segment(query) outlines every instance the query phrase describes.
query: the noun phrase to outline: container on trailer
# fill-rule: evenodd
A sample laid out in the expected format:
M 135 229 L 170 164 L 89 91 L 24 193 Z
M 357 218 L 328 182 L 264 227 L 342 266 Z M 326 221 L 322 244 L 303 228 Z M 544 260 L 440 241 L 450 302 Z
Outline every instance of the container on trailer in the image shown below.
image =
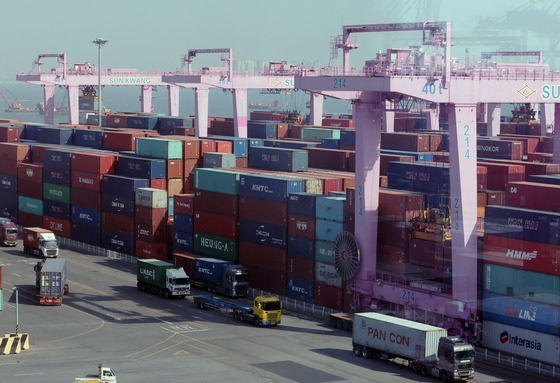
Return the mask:
M 49 258 L 43 263 L 38 282 L 39 286 L 40 304 L 47 305 L 60 305 L 62 302 L 62 295 L 63 295 L 66 283 L 66 263 L 64 259 L 55 259 Z
M 197 279 L 214 283 L 221 283 L 223 278 L 224 270 L 224 266 L 232 264 L 232 261 L 223 260 L 212 258 L 197 258 L 195 261 L 195 268 L 194 277 Z

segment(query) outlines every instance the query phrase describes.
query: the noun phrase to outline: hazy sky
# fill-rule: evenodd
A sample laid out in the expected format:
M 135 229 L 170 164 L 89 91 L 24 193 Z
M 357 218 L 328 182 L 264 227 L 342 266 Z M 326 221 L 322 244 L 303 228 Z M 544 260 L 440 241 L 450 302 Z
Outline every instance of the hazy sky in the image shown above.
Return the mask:
M 135 0 L 96 0 L 91 2 L 60 0 L 20 0 L 2 2 L 2 23 L 0 63 L 0 81 L 14 81 L 17 71 L 31 71 L 33 60 L 41 53 L 66 53 L 70 64 L 88 62 L 97 65 L 97 47 L 90 42 L 97 37 L 108 39 L 109 43 L 102 49 L 102 66 L 114 68 L 137 68 L 142 71 L 151 70 L 165 71 L 179 69 L 182 55 L 194 48 L 234 48 L 234 60 L 286 60 L 291 64 L 328 65 L 330 36 L 341 34 L 342 25 L 424 21 L 428 19 L 453 22 L 454 36 L 471 36 L 482 18 L 490 17 L 499 21 L 487 23 L 492 27 L 505 20 L 508 11 L 528 9 L 527 5 L 554 14 L 558 11 L 557 1 L 495 0 L 490 1 L 472 0 L 286 0 L 277 1 L 255 0 L 163 0 L 151 2 L 142 2 Z M 351 65 L 358 66 L 375 54 L 390 37 L 358 35 L 359 50 L 352 52 Z M 517 21 L 526 31 L 539 24 L 540 13 L 533 13 L 526 19 Z M 196 60 L 195 69 L 203 65 L 220 66 L 219 55 L 209 55 Z M 525 34 L 523 40 L 529 49 L 545 49 L 536 45 L 548 44 L 547 36 L 537 44 L 531 34 Z M 453 54 L 463 59 L 465 46 L 455 46 Z M 42 69 L 48 69 L 57 65 L 52 58 Z M 399 47 L 405 47 L 406 35 L 402 42 L 397 41 Z M 420 33 L 409 35 L 420 38 Z

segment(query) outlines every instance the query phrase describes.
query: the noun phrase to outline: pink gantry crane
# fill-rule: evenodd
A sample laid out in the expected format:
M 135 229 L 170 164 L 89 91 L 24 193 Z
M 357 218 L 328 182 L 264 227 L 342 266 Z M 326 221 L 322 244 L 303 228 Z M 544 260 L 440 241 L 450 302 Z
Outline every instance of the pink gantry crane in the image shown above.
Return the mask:
M 479 103 L 488 104 L 489 132 L 494 134 L 499 131 L 499 109 L 501 103 L 549 103 L 554 105 L 554 162 L 560 163 L 560 71 L 552 71 L 540 62 L 519 64 L 493 63 L 486 60 L 474 60 L 470 63 L 460 63 L 451 57 L 451 22 L 427 22 L 420 23 L 355 25 L 343 26 L 343 35 L 338 46 L 343 50 L 343 68 L 303 68 L 295 78 L 295 87 L 328 96 L 351 100 L 353 104 L 353 120 L 356 131 L 356 184 L 355 239 L 335 248 L 338 269 L 347 271 L 348 286 L 354 293 L 354 301 L 357 311 L 369 311 L 387 302 L 407 318 L 426 321 L 443 326 L 471 341 L 475 341 L 480 329 L 477 307 L 477 280 L 476 193 L 477 155 L 476 108 Z M 414 98 L 431 104 L 446 105 L 449 116 L 450 191 L 449 200 L 452 242 L 452 290 L 448 292 L 433 285 L 422 286 L 410 279 L 377 269 L 377 228 L 378 224 L 380 145 L 384 119 L 391 118 L 387 105 L 395 103 L 404 98 Z M 414 49 L 390 49 L 357 68 L 350 67 L 349 52 L 358 46 L 349 40 L 350 34 L 366 32 L 395 32 L 400 31 L 422 31 L 423 45 L 432 48 L 433 54 Z

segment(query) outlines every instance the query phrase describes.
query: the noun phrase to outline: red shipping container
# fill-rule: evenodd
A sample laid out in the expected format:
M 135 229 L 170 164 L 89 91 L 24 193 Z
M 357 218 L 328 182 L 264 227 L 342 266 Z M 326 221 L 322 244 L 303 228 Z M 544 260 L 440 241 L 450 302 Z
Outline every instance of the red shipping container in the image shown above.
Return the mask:
M 41 164 L 31 164 L 27 163 L 19 162 L 17 166 L 18 166 L 18 180 L 27 180 L 39 183 L 42 183 L 43 165 Z
M 501 123 L 500 126 L 500 134 L 516 134 L 517 128 L 515 123 Z
M 194 213 L 194 230 L 219 236 L 236 239 L 239 238 L 239 227 L 237 217 L 226 216 L 195 210 Z
M 478 165 L 477 168 L 477 189 L 480 190 L 486 190 L 487 188 L 487 177 L 488 179 L 487 172 L 487 168 L 484 166 Z
M 214 120 L 208 128 L 208 133 L 212 135 L 234 136 L 234 122 L 232 121 L 220 121 Z
M 196 158 L 197 159 L 185 159 L 184 162 L 183 172 L 184 176 L 185 177 L 192 172 L 194 172 L 197 167 L 202 167 L 200 164 L 200 159 Z
M 118 234 L 122 234 L 131 237 L 135 237 L 135 222 L 133 217 L 122 216 L 122 215 L 104 212 L 102 212 L 102 230 L 107 231 L 111 231 Z
M 560 276 L 560 246 L 543 243 L 532 242 L 485 234 L 484 239 L 483 261 L 486 262 L 503 266 L 559 276 Z
M 153 226 L 145 224 L 136 224 L 136 239 L 145 242 L 149 243 L 160 242 L 167 242 L 167 222 L 163 222 L 163 223 L 157 226 Z
M 348 171 L 348 162 L 349 152 L 343 150 L 309 147 L 301 148 L 308 151 L 308 166 L 311 168 L 326 169 L 344 171 Z
M 25 144 L 0 142 L 0 162 L 3 162 L 5 160 L 14 161 L 21 161 L 28 162 L 31 158 L 31 153 L 30 146 Z
M 216 141 L 216 152 L 225 153 L 233 153 L 233 142 L 231 141 L 222 141 L 218 139 Z
M 249 273 L 250 285 L 252 288 L 262 290 L 265 292 L 286 296 L 286 282 L 287 284 L 286 272 L 275 270 L 268 270 L 252 264 L 242 264 L 246 267 Z
M 176 126 L 174 127 L 173 128 L 173 135 L 190 136 L 195 136 L 196 132 L 195 128 L 193 127 L 186 127 L 180 126 L 182 127 Z
M 191 253 L 178 250 L 174 250 L 173 257 L 173 264 L 178 268 L 183 268 L 186 274 L 190 277 L 194 277 L 195 273 L 195 269 L 196 259 L 205 257 L 204 256 L 196 255 Z
M 530 136 L 523 135 L 507 134 L 500 134 L 497 136 L 505 138 L 510 138 L 524 142 L 524 153 L 527 154 L 537 152 L 539 148 L 540 140 L 539 138 Z
M 24 212 L 18 210 L 17 218 L 17 224 L 24 227 L 43 227 L 43 216 L 41 215 L 35 215 L 30 213 Z
M 168 208 L 155 208 L 140 206 L 136 206 L 135 211 L 135 220 L 137 224 L 147 224 L 153 226 L 157 226 L 167 221 Z
M 70 221 L 62 220 L 47 216 L 43 216 L 43 223 L 42 227 L 46 229 L 51 230 L 55 235 L 67 238 L 71 238 L 71 232 L 72 224 Z
M 108 127 L 116 127 L 127 128 L 127 118 L 128 116 L 126 114 L 110 113 L 108 115 L 107 113 L 107 118 L 106 123 Z
M 506 197 L 505 191 L 501 191 L 491 190 L 493 191 L 487 190 L 489 191 L 486 191 L 487 195 L 486 202 L 487 205 L 505 205 L 505 195 Z
M 333 191 L 344 191 L 344 179 L 339 177 L 335 177 L 334 175 L 330 175 L 326 173 L 322 173 L 315 170 L 306 172 L 299 173 L 305 177 L 318 178 L 322 180 L 323 185 L 323 194 L 328 195 Z
M 285 123 L 278 123 L 277 126 L 277 137 L 280 139 L 289 137 L 289 124 Z
M 401 273 L 407 271 L 408 257 L 408 252 L 405 243 L 398 247 L 388 245 L 378 244 L 377 260 L 377 264 L 379 269 L 391 272 L 396 272 Z
M 342 188 L 338 190 L 343 191 L 350 187 L 355 187 L 355 174 L 350 172 L 345 171 L 327 170 L 323 170 L 315 169 L 309 173 L 325 177 L 332 178 L 337 178 L 341 179 Z
M 327 127 L 345 127 L 352 128 L 353 126 L 353 120 L 351 119 L 330 118 L 329 118 L 323 118 L 322 120 L 322 124 L 320 125 Z
M 402 191 L 383 189 L 379 189 L 379 209 L 378 216 L 380 221 L 387 221 L 408 222 L 413 218 L 418 217 L 425 209 L 425 200 L 423 195 L 417 193 Z
M 31 180 L 23 179 L 19 179 L 17 183 L 17 189 L 19 195 L 37 199 L 42 201 L 43 197 L 43 184 L 40 182 L 36 182 Z
M 196 190 L 194 194 L 195 195 L 194 204 L 196 210 L 233 217 L 237 217 L 239 213 L 238 195 L 234 195 L 198 190 Z
M 288 206 L 287 202 L 272 201 L 242 196 L 239 196 L 239 218 L 241 218 L 273 224 L 286 226 L 288 217 Z
M 184 140 L 184 148 L 183 146 L 184 154 L 184 158 L 187 159 L 196 159 L 200 158 L 200 139 L 193 137 L 189 137 L 189 139 L 188 140 Z
M 146 136 L 147 135 L 141 132 L 129 131 L 104 130 L 103 137 L 103 149 L 107 150 L 120 151 L 135 151 L 135 139 Z
M 135 240 L 135 253 L 138 258 L 148 259 L 167 260 L 168 252 L 166 243 L 150 243 L 138 240 Z
M 167 190 L 167 180 L 165 179 L 151 179 L 149 180 L 150 184 L 150 187 L 162 190 Z
M 176 194 L 174 197 L 174 214 L 176 215 L 180 214 L 193 216 L 194 212 L 194 194 Z
M 560 174 L 560 164 L 546 163 L 524 162 L 525 166 L 525 172 L 526 180 L 528 180 L 531 175 L 545 175 Z
M 430 138 L 431 134 L 411 133 L 389 132 L 381 132 L 381 149 L 395 150 L 415 152 L 430 152 Z
M 318 283 L 315 283 L 314 302 L 316 305 L 323 306 L 337 310 L 341 311 L 343 308 L 343 289 Z
M 167 185 L 168 197 L 174 197 L 174 195 L 178 194 L 182 194 L 184 190 L 184 183 L 183 179 L 178 178 L 174 178 L 172 179 L 168 179 L 167 181 Z
M 194 172 L 189 174 L 184 178 L 183 187 L 183 193 L 187 194 L 192 193 L 194 193 L 195 189 L 195 185 L 194 182 L 195 178 L 194 173 Z
M 203 156 L 204 153 L 209 152 L 216 152 L 216 141 L 208 139 L 201 139 L 200 142 L 200 156 Z
M 290 138 L 295 138 L 300 139 L 301 137 L 301 131 L 304 126 L 302 125 L 293 124 L 291 127 Z
M 73 188 L 71 191 L 71 198 L 72 204 L 96 210 L 101 210 L 102 206 L 102 202 L 101 193 L 97 191 L 89 190 L 81 188 Z
M 116 165 L 116 159 L 114 154 L 105 154 L 83 151 L 85 152 L 74 152 L 71 156 L 71 169 L 78 169 L 83 172 L 98 174 L 115 173 Z
M 560 212 L 560 198 L 558 198 L 560 191 L 560 185 L 545 184 L 529 182 L 512 182 L 508 184 L 506 201 L 509 206 L 556 212 Z
M 19 127 L 7 126 L 0 125 L 0 142 L 19 142 L 20 140 L 20 132 Z
M 378 243 L 381 245 L 388 245 L 405 249 L 407 245 L 409 236 L 411 233 L 411 229 L 412 225 L 410 223 L 402 221 L 380 221 L 378 224 Z
M 8 160 L 4 159 L 0 159 L 0 174 L 16 177 L 17 177 L 18 173 L 18 162 L 16 161 Z
M 423 240 L 411 237 L 409 245 L 409 261 L 414 264 L 439 269 L 443 269 L 443 247 L 441 242 Z
M 525 180 L 525 167 L 522 165 L 516 165 L 503 163 L 485 162 L 478 162 L 478 166 L 485 166 L 487 170 L 487 188 L 497 190 L 505 190 L 508 182 L 523 181 Z
M 241 168 L 247 168 L 248 166 L 248 158 L 246 157 L 236 157 L 236 167 Z
M 44 150 L 46 149 L 53 148 L 57 148 L 57 146 L 51 145 L 35 145 L 33 146 L 32 155 L 33 163 L 43 163 L 44 161 Z
M 269 270 L 281 271 L 285 272 L 287 265 L 287 250 L 243 241 L 239 241 L 239 263 L 244 264 L 250 264 Z
M 380 156 L 380 175 L 387 176 L 389 162 L 415 162 L 415 156 L 381 153 Z
M 183 171 L 184 165 L 184 160 L 180 159 L 176 159 L 172 160 L 167 160 L 167 179 L 178 178 L 182 178 L 184 173 Z
M 310 281 L 314 281 L 315 268 L 315 264 L 314 260 L 310 259 L 305 259 L 296 257 L 288 256 L 287 259 L 287 275 L 306 280 Z
M 89 173 L 81 171 L 71 170 L 71 184 L 73 189 L 78 188 L 99 192 L 101 192 L 101 188 L 102 180 L 103 175 L 98 173 Z
M 288 221 L 288 231 L 289 235 L 295 235 L 308 238 L 315 239 L 315 218 L 297 215 L 290 215 Z

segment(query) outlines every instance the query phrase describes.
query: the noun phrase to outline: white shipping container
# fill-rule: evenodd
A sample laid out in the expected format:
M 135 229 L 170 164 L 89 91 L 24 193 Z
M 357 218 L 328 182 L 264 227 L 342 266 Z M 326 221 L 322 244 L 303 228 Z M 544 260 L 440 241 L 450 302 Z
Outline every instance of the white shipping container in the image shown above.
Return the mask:
M 137 188 L 135 191 L 135 205 L 152 208 L 168 208 L 168 195 L 166 190 L 164 190 L 153 188 Z
M 483 325 L 484 334 L 483 341 L 484 346 L 504 353 L 516 355 L 554 365 L 560 365 L 560 337 L 503 324 L 484 320 Z
M 401 357 L 418 360 L 426 360 L 436 358 L 440 338 L 447 336 L 447 330 L 437 327 L 408 320 L 377 313 L 360 313 L 354 315 L 353 334 L 353 342 L 365 346 L 388 353 L 394 354 Z

